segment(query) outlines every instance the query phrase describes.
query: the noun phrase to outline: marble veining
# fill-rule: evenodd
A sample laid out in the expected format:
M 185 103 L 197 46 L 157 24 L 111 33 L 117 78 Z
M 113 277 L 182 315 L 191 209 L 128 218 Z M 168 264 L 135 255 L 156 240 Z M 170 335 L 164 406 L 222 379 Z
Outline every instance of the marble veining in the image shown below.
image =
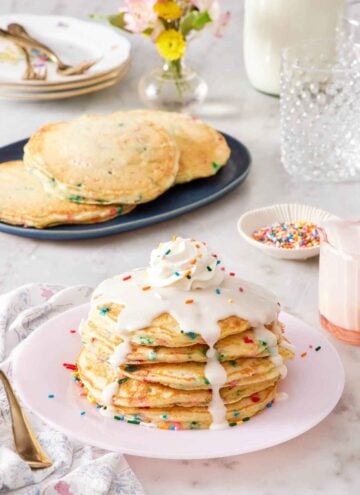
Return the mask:
M 176 219 L 144 229 L 99 240 L 51 242 L 26 239 L 0 234 L 0 293 L 32 281 L 42 281 L 66 285 L 85 284 L 96 286 L 101 280 L 136 266 L 143 266 L 147 260 L 151 247 L 175 234 L 203 239 L 219 252 L 229 269 L 276 292 L 284 309 L 318 328 L 317 293 L 318 261 L 295 262 L 272 259 L 256 251 L 240 239 L 236 232 L 236 219 L 246 210 L 278 202 L 302 202 L 329 210 L 338 215 L 350 218 L 359 215 L 359 184 L 322 185 L 296 182 L 285 173 L 280 162 L 279 141 L 279 100 L 256 92 L 251 88 L 244 74 L 242 55 L 242 0 L 223 0 L 224 6 L 233 12 L 232 22 L 223 39 L 215 41 L 210 34 L 197 39 L 189 51 L 188 63 L 196 66 L 208 81 L 210 91 L 207 103 L 198 111 L 198 115 L 222 130 L 237 137 L 245 143 L 252 154 L 253 164 L 249 177 L 236 191 L 214 204 Z M 141 480 L 149 495 L 296 495 L 355 495 L 360 493 L 360 401 L 359 370 L 360 350 L 334 341 L 344 363 L 347 381 L 343 397 L 333 413 L 317 427 L 298 438 L 287 443 L 264 451 L 225 459 L 194 461 L 167 461 L 128 457 L 129 463 Z M 154 49 L 144 40 L 132 36 L 133 60 L 130 72 L 119 85 L 100 93 L 57 102 L 24 103 L 0 101 L 0 146 L 25 137 L 46 121 L 70 118 L 85 112 L 105 112 L 141 107 L 135 88 L 140 74 L 159 62 Z M 111 12 L 120 4 L 121 0 L 79 0 L 72 2 L 61 0 L 0 0 L 0 13 L 21 12 L 50 14 L 59 13 L 84 17 L 93 12 Z

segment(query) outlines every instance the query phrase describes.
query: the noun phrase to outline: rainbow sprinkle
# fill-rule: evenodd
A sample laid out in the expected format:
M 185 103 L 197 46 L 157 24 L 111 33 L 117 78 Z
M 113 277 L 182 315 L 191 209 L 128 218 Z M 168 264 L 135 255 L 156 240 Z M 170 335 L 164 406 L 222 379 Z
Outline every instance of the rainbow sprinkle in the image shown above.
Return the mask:
M 284 223 L 286 222 L 272 224 L 272 225 L 263 227 L 253 232 L 252 237 L 257 241 L 270 246 L 287 249 L 304 248 L 317 247 L 320 243 L 320 239 L 318 227 L 314 223 L 306 221 L 295 221 L 297 222 Z
M 75 364 L 67 363 L 63 363 L 63 367 L 64 367 L 69 370 L 76 371 L 77 371 L 77 365 Z

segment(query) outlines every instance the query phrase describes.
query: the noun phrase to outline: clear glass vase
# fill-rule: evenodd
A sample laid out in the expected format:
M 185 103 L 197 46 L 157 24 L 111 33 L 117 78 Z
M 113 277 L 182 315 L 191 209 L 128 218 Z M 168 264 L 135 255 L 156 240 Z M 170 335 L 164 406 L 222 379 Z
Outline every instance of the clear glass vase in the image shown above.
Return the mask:
M 180 112 L 186 111 L 203 102 L 206 97 L 208 89 L 206 82 L 194 71 L 186 66 L 183 59 L 170 62 L 165 62 L 163 66 L 154 69 L 143 75 L 139 82 L 139 94 L 141 99 L 145 105 L 151 108 Z

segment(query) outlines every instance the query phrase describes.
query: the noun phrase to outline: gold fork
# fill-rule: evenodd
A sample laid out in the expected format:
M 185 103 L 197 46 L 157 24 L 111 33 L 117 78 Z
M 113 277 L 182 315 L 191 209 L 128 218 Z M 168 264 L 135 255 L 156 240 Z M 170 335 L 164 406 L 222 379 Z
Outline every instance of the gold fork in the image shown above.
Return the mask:
M 57 64 L 57 70 L 60 74 L 65 75 L 76 75 L 81 74 L 85 72 L 94 65 L 98 61 L 89 61 L 81 63 L 75 66 L 68 65 L 63 62 L 60 58 L 54 51 L 44 44 L 40 42 L 31 36 L 29 34 L 23 26 L 17 23 L 12 23 L 7 26 L 9 33 L 20 41 L 26 41 L 31 44 L 31 48 L 35 48 L 44 53 L 52 60 Z
M 49 467 L 53 464 L 48 458 L 42 449 L 23 412 L 11 386 L 9 381 L 4 372 L 0 368 L 0 379 L 4 386 L 9 404 L 12 421 L 12 427 L 16 451 L 23 460 L 33 469 L 40 469 Z
M 33 67 L 31 61 L 31 57 L 29 52 L 27 48 L 19 47 L 23 53 L 25 58 L 26 66 L 26 68 L 22 77 L 23 80 L 45 80 L 47 77 L 47 72 L 46 67 L 44 71 L 40 72 L 36 71 Z

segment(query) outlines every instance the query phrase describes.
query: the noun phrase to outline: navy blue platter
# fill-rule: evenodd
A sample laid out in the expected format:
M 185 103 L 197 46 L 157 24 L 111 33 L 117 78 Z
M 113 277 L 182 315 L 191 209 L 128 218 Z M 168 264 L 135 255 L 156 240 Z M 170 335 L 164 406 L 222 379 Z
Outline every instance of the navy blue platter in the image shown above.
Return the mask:
M 13 226 L 0 222 L 0 232 L 8 233 L 31 238 L 55 240 L 66 240 L 96 238 L 115 234 L 136 229 L 165 221 L 204 206 L 220 198 L 235 189 L 247 176 L 250 168 L 251 158 L 247 148 L 240 142 L 227 134 L 223 133 L 231 150 L 231 154 L 228 164 L 214 176 L 206 179 L 199 179 L 189 183 L 175 186 L 152 202 L 138 206 L 130 214 L 102 223 L 87 225 L 69 225 L 57 226 L 40 230 L 38 229 Z M 0 148 L 0 162 L 23 159 L 23 148 L 28 140 L 22 140 Z

